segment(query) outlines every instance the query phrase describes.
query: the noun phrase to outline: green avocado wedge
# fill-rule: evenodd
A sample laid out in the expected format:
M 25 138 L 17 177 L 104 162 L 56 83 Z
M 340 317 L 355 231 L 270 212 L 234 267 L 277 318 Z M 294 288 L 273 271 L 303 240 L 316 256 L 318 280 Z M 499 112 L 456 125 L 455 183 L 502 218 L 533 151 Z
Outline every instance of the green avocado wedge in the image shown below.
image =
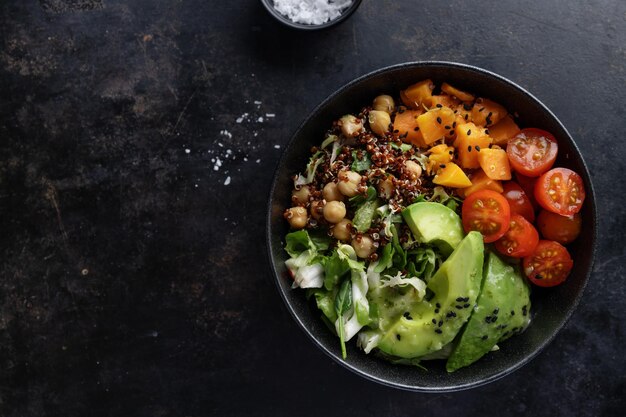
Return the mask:
M 487 260 L 484 273 L 485 277 L 476 307 L 451 354 L 446 364 L 447 371 L 452 372 L 475 362 L 487 353 L 499 342 L 524 330 L 530 324 L 530 289 L 525 279 L 518 269 L 507 264 L 494 253 L 488 253 Z
M 464 237 L 464 233 L 462 223 L 460 217 L 454 211 L 440 203 L 428 202 L 419 202 L 411 205 L 402 211 L 402 216 L 418 242 L 435 245 L 444 256 L 448 256 L 459 244 Z
M 470 232 L 459 244 L 430 280 L 427 287 L 433 293 L 433 297 L 407 306 L 407 310 L 386 328 L 378 347 L 384 353 L 402 358 L 417 358 L 439 350 L 452 341 L 469 318 L 476 302 L 483 277 L 484 246 L 482 235 L 478 232 Z M 384 314 L 383 308 L 379 313 Z

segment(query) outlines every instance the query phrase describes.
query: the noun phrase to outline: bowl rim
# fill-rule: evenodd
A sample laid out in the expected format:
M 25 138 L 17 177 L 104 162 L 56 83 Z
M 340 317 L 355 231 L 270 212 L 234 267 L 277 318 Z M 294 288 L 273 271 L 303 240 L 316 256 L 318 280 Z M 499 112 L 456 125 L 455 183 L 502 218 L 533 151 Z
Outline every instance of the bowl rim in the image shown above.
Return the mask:
M 311 111 L 291 136 L 280 157 L 275 170 L 270 190 L 267 208 L 266 227 L 266 245 L 272 279 L 287 309 L 298 325 L 317 347 L 339 364 L 350 371 L 371 381 L 390 387 L 407 391 L 427 393 L 442 393 L 455 392 L 480 387 L 505 377 L 528 363 L 549 345 L 568 322 L 580 301 L 591 277 L 597 249 L 597 212 L 595 192 L 587 165 L 579 148 L 571 135 L 556 115 L 539 99 L 518 84 L 496 73 L 476 66 L 448 61 L 427 60 L 406 62 L 384 67 L 364 74 L 344 84 L 328 96 Z M 319 342 L 296 313 L 280 285 L 280 275 L 277 271 L 272 252 L 272 209 L 279 172 L 286 162 L 287 156 L 291 154 L 293 142 L 308 123 L 330 102 L 354 85 L 386 72 L 392 72 L 400 69 L 420 67 L 450 68 L 477 73 L 492 77 L 518 91 L 540 106 L 563 130 L 568 138 L 574 151 L 579 155 L 583 171 L 581 175 L 585 180 L 586 201 L 590 204 L 592 229 L 589 255 L 590 259 L 589 267 L 579 292 L 567 310 L 564 318 L 549 336 L 542 340 L 536 349 L 521 360 L 488 377 L 479 380 L 456 385 L 452 384 L 440 387 L 422 387 L 390 381 L 363 370 L 342 359 Z
M 287 17 L 278 12 L 273 5 L 273 0 L 261 0 L 261 2 L 267 11 L 277 20 L 284 25 L 293 29 L 305 31 L 316 31 L 334 26 L 348 19 L 357 9 L 363 0 L 353 0 L 352 4 L 341 13 L 337 18 L 318 25 L 300 23 L 292 21 Z

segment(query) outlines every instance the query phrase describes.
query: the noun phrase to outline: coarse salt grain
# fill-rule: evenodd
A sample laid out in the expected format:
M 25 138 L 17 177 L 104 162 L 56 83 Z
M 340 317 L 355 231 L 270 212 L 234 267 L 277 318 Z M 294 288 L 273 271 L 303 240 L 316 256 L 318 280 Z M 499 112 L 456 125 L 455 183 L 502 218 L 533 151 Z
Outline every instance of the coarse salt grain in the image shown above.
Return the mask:
M 224 182 L 225 187 L 226 186 L 229 185 L 231 181 L 231 177 L 229 175 Z
M 341 15 L 342 11 L 352 4 L 352 0 L 274 0 L 274 6 L 277 11 L 293 22 L 306 24 L 319 25 L 335 19 Z

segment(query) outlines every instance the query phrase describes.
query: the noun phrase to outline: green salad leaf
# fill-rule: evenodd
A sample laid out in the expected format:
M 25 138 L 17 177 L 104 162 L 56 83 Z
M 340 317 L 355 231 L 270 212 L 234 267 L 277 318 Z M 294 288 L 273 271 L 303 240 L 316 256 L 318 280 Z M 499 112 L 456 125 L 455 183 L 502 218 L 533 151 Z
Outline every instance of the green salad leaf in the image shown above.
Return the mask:
M 345 344 L 345 325 L 343 315 L 349 311 L 352 305 L 352 300 L 351 281 L 347 279 L 343 281 L 335 298 L 334 305 L 335 311 L 338 317 L 339 325 L 339 334 L 343 359 L 346 359 L 347 356 Z
M 352 151 L 353 162 L 351 166 L 352 171 L 360 172 L 365 171 L 369 169 L 372 163 L 369 154 L 366 152 Z M 358 157 L 361 156 L 361 158 Z

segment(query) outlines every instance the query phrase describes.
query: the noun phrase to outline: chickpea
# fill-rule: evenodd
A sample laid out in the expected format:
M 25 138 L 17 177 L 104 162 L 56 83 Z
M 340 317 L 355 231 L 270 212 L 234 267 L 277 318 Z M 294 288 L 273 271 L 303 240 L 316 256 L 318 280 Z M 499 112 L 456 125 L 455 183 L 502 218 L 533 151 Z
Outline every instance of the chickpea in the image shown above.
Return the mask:
M 411 179 L 415 180 L 419 178 L 422 174 L 422 169 L 420 165 L 416 162 L 411 160 L 407 160 L 404 164 L 404 168 L 408 173 L 411 178 Z
M 307 204 L 311 195 L 309 187 L 306 184 L 299 189 L 294 189 L 292 192 L 292 202 L 298 204 Z
M 307 210 L 302 207 L 293 207 L 285 211 L 285 216 L 289 223 L 292 228 L 297 229 L 301 229 L 305 227 L 307 223 Z
M 323 213 L 324 217 L 328 222 L 333 223 L 337 223 L 345 218 L 346 212 L 346 208 L 344 203 L 339 201 L 330 201 L 324 206 Z
M 313 201 L 310 206 L 310 212 L 312 217 L 316 220 L 320 220 L 322 216 L 324 204 L 324 202 L 320 200 L 316 200 L 318 201 Z
M 338 190 L 344 195 L 348 197 L 353 197 L 359 193 L 359 187 L 361 180 L 361 175 L 353 171 L 341 171 L 338 175 L 339 181 L 337 185 Z
M 335 238 L 341 241 L 345 242 L 350 240 L 351 234 L 351 230 L 352 224 L 350 220 L 344 218 L 344 219 L 339 222 L 332 227 L 332 233 Z
M 368 118 L 370 129 L 379 136 L 383 136 L 385 134 L 389 131 L 389 126 L 391 123 L 391 119 L 389 113 L 381 110 L 373 110 L 369 112 Z
M 389 175 L 385 180 L 379 182 L 378 187 L 379 194 L 381 194 L 386 200 L 390 199 L 394 191 L 393 176 Z
M 374 99 L 373 104 L 373 109 L 376 110 L 387 112 L 388 114 L 392 113 L 395 107 L 394 99 L 388 95 L 379 95 Z
M 353 239 L 351 243 L 355 251 L 356 255 L 360 258 L 367 258 L 375 251 L 374 242 L 369 236 L 362 236 L 360 239 L 358 238 Z
M 348 138 L 356 136 L 362 129 L 363 125 L 362 121 L 353 115 L 345 115 L 339 119 L 339 123 L 342 132 L 344 136 L 348 137 Z
M 325 185 L 322 191 L 323 193 L 323 197 L 327 202 L 332 201 L 341 201 L 344 199 L 344 195 L 339 191 L 337 184 L 333 182 L 329 182 L 329 183 Z

